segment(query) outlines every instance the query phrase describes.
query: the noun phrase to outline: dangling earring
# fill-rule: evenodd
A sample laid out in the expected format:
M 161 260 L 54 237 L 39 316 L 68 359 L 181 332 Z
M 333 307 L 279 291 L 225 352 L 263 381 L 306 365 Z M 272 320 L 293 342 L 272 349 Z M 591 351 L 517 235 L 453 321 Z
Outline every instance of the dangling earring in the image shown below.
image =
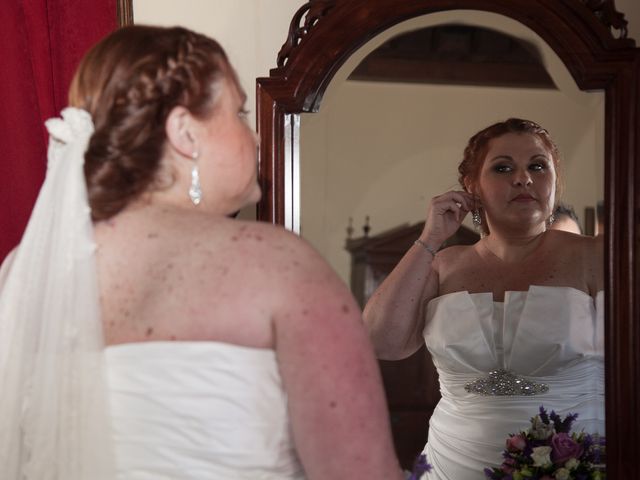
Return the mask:
M 482 227 L 482 218 L 479 210 L 477 209 L 472 211 L 472 222 L 476 231 L 479 233 L 481 238 L 485 237 L 485 232 L 483 228 Z
M 555 221 L 555 217 L 553 213 L 548 217 L 547 222 L 547 227 L 551 227 Z
M 480 230 L 482 225 L 482 219 L 479 210 L 478 211 L 477 209 L 472 211 L 472 222 L 476 230 Z
M 193 204 L 197 206 L 201 201 L 202 197 L 202 193 L 199 176 L 199 171 L 197 163 L 197 160 L 199 156 L 198 152 L 193 152 L 192 157 L 194 161 L 194 164 L 191 171 L 191 183 L 189 191 L 189 196 Z

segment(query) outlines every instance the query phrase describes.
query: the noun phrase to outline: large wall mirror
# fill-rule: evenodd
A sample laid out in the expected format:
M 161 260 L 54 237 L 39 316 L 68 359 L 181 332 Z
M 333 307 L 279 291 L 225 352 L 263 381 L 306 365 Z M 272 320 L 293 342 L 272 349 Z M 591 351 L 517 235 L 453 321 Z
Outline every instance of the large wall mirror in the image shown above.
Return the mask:
M 482 127 L 513 115 L 535 120 L 550 130 L 563 153 L 564 201 L 574 206 L 584 227 L 589 228 L 585 212 L 604 199 L 606 224 L 606 375 L 607 461 L 609 478 L 632 478 L 632 461 L 640 452 L 632 436 L 640 423 L 640 400 L 633 394 L 640 371 L 640 357 L 635 352 L 640 346 L 636 273 L 636 191 L 633 179 L 640 146 L 638 135 L 640 108 L 640 51 L 626 35 L 623 19 L 611 2 L 508 0 L 426 0 L 400 3 L 394 0 L 315 0 L 302 7 L 293 19 L 288 39 L 269 78 L 258 79 L 258 126 L 261 139 L 260 174 L 264 195 L 258 210 L 259 219 L 281 224 L 298 232 L 318 248 L 348 284 L 351 264 L 345 245 L 350 217 L 357 237 L 368 216 L 371 235 L 423 220 L 428 198 L 456 186 L 456 167 L 468 137 Z M 500 76 L 474 75 L 473 65 L 453 79 L 443 65 L 408 66 L 402 76 L 402 64 L 391 64 L 395 74 L 389 76 L 389 51 L 411 48 L 420 41 L 437 46 L 428 59 L 462 57 L 472 35 L 474 44 L 507 52 L 502 72 L 509 70 L 508 52 L 521 48 L 512 58 L 520 58 L 525 50 L 543 71 L 525 70 L 533 66 L 515 65 L 513 79 L 501 85 Z
M 299 120 L 299 197 L 292 201 L 299 204 L 298 232 L 319 250 L 346 283 L 350 283 L 352 255 L 345 249 L 345 237 L 367 235 L 372 237 L 408 224 L 423 221 L 429 197 L 457 187 L 457 166 L 468 138 L 482 127 L 515 116 L 534 120 L 552 132 L 562 154 L 563 202 L 575 208 L 584 230 L 591 219 L 585 217 L 604 197 L 604 91 L 581 91 L 560 59 L 538 35 L 514 20 L 493 13 L 464 10 L 454 10 L 421 16 L 398 24 L 376 36 L 351 55 L 336 73 L 326 89 L 318 113 L 301 113 Z

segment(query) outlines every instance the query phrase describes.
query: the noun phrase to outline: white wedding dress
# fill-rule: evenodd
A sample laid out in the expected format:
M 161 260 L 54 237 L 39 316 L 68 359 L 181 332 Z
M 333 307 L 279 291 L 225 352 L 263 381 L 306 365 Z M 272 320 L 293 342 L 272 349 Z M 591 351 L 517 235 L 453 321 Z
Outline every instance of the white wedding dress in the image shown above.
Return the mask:
M 603 291 L 598 293 L 596 300 L 582 291 L 568 287 L 531 286 L 528 292 L 506 292 L 504 302 L 494 302 L 491 293 L 456 292 L 432 299 L 427 308 L 424 338 L 438 372 L 442 397 L 429 422 L 428 442 L 424 450 L 428 461 L 434 468 L 426 478 L 441 480 L 485 480 L 484 468 L 499 466 L 507 435 L 526 429 L 541 405 L 563 416 L 570 412 L 580 414 L 573 428 L 604 435 Z M 540 393 L 533 395 L 512 395 L 494 396 L 477 393 L 490 391 L 492 387 L 488 374 L 499 369 L 521 376 L 531 389 L 538 389 Z M 521 384 L 508 383 L 508 388 L 519 389 Z
M 287 400 L 283 389 L 274 351 L 214 342 L 145 342 L 110 346 L 106 350 L 106 365 L 117 474 L 117 480 L 206 480 L 281 480 L 304 479 L 304 473 L 294 450 L 287 410 Z

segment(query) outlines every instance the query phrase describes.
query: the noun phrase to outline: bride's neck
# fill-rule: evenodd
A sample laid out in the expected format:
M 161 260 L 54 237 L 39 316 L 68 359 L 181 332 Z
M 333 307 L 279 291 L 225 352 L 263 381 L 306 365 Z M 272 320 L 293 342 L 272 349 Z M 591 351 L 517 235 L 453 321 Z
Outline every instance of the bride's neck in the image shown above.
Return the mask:
M 510 263 L 520 262 L 528 258 L 532 253 L 538 249 L 544 238 L 545 231 L 532 232 L 525 234 L 513 234 L 507 235 L 496 232 L 491 232 L 491 234 L 483 238 L 479 243 L 494 256 L 505 262 Z

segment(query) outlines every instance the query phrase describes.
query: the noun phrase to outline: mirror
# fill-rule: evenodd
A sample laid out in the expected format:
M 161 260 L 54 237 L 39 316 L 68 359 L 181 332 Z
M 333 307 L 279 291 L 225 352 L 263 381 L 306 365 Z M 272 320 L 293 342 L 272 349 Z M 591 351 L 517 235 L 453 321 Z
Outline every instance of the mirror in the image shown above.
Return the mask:
M 376 36 L 351 55 L 333 77 L 325 91 L 319 112 L 300 114 L 299 140 L 300 234 L 319 251 L 352 290 L 361 308 L 419 234 L 430 197 L 458 187 L 457 168 L 467 139 L 482 127 L 513 116 L 533 119 L 550 130 L 562 153 L 563 202 L 574 207 L 583 226 L 585 208 L 594 211 L 598 201 L 604 198 L 604 93 L 580 91 L 562 62 L 541 38 L 518 22 L 493 13 L 455 10 L 418 17 L 398 24 Z M 396 452 L 403 467 L 408 470 L 428 439 L 426 425 L 440 397 L 437 373 L 427 349 L 423 348 L 404 361 L 379 361 L 388 402 Z M 468 215 L 466 227 L 447 243 L 475 243 L 478 238 Z
M 560 0 L 553 3 L 529 0 L 512 0 L 505 2 L 490 0 L 426 0 L 400 3 L 395 0 L 314 0 L 302 7 L 294 16 L 288 38 L 278 58 L 278 65 L 269 78 L 258 80 L 258 128 L 261 139 L 260 160 L 260 176 L 264 197 L 257 211 L 260 219 L 299 229 L 300 167 L 300 113 L 319 111 L 324 94 L 336 74 L 353 53 L 379 34 L 405 21 L 454 9 L 484 11 L 504 16 L 524 25 L 542 39 L 563 63 L 580 90 L 600 90 L 604 92 L 604 125 L 606 232 L 605 270 L 606 286 L 606 370 L 607 472 L 611 478 L 632 478 L 636 472 L 631 462 L 640 454 L 640 446 L 632 439 L 640 419 L 640 413 L 635 394 L 635 383 L 640 374 L 640 358 L 636 353 L 640 340 L 638 310 L 640 298 L 637 294 L 635 255 L 638 251 L 635 205 L 639 198 L 634 181 L 634 169 L 640 148 L 638 137 L 640 102 L 640 54 L 633 41 L 626 38 L 623 17 L 617 13 L 612 1 L 586 2 L 579 0 Z
M 365 224 L 370 237 L 401 226 L 423 221 L 429 198 L 451 189 L 458 189 L 457 167 L 468 138 L 479 129 L 512 116 L 533 119 L 550 131 L 562 154 L 563 202 L 574 207 L 583 226 L 585 208 L 593 209 L 604 196 L 604 93 L 580 91 L 562 62 L 541 38 L 518 22 L 493 13 L 455 10 L 427 15 L 403 22 L 383 32 L 354 52 L 336 73 L 325 91 L 320 111 L 300 114 L 299 148 L 300 190 L 300 234 L 317 248 L 346 283 L 350 283 L 352 257 L 344 246 L 350 217 L 353 238 L 362 236 Z M 398 75 L 405 68 L 407 77 L 421 68 L 435 70 L 439 78 L 372 81 L 385 75 Z M 408 65 L 412 48 L 431 51 L 423 55 L 464 58 L 454 63 L 449 73 L 445 61 L 414 60 Z M 527 51 L 537 64 L 513 64 L 512 56 L 519 60 Z M 467 50 L 480 51 L 476 56 L 485 62 L 473 64 Z M 451 77 L 466 68 L 467 81 Z M 399 52 L 391 54 L 377 54 L 391 49 L 395 43 Z M 531 80 L 548 73 L 548 83 Z M 374 71 L 375 75 L 364 76 L 362 65 Z M 507 75 L 524 69 L 530 66 L 524 75 Z M 473 229 L 469 217 L 465 225 Z M 381 58 L 376 65 L 370 58 Z M 472 78 L 476 64 L 478 73 Z

